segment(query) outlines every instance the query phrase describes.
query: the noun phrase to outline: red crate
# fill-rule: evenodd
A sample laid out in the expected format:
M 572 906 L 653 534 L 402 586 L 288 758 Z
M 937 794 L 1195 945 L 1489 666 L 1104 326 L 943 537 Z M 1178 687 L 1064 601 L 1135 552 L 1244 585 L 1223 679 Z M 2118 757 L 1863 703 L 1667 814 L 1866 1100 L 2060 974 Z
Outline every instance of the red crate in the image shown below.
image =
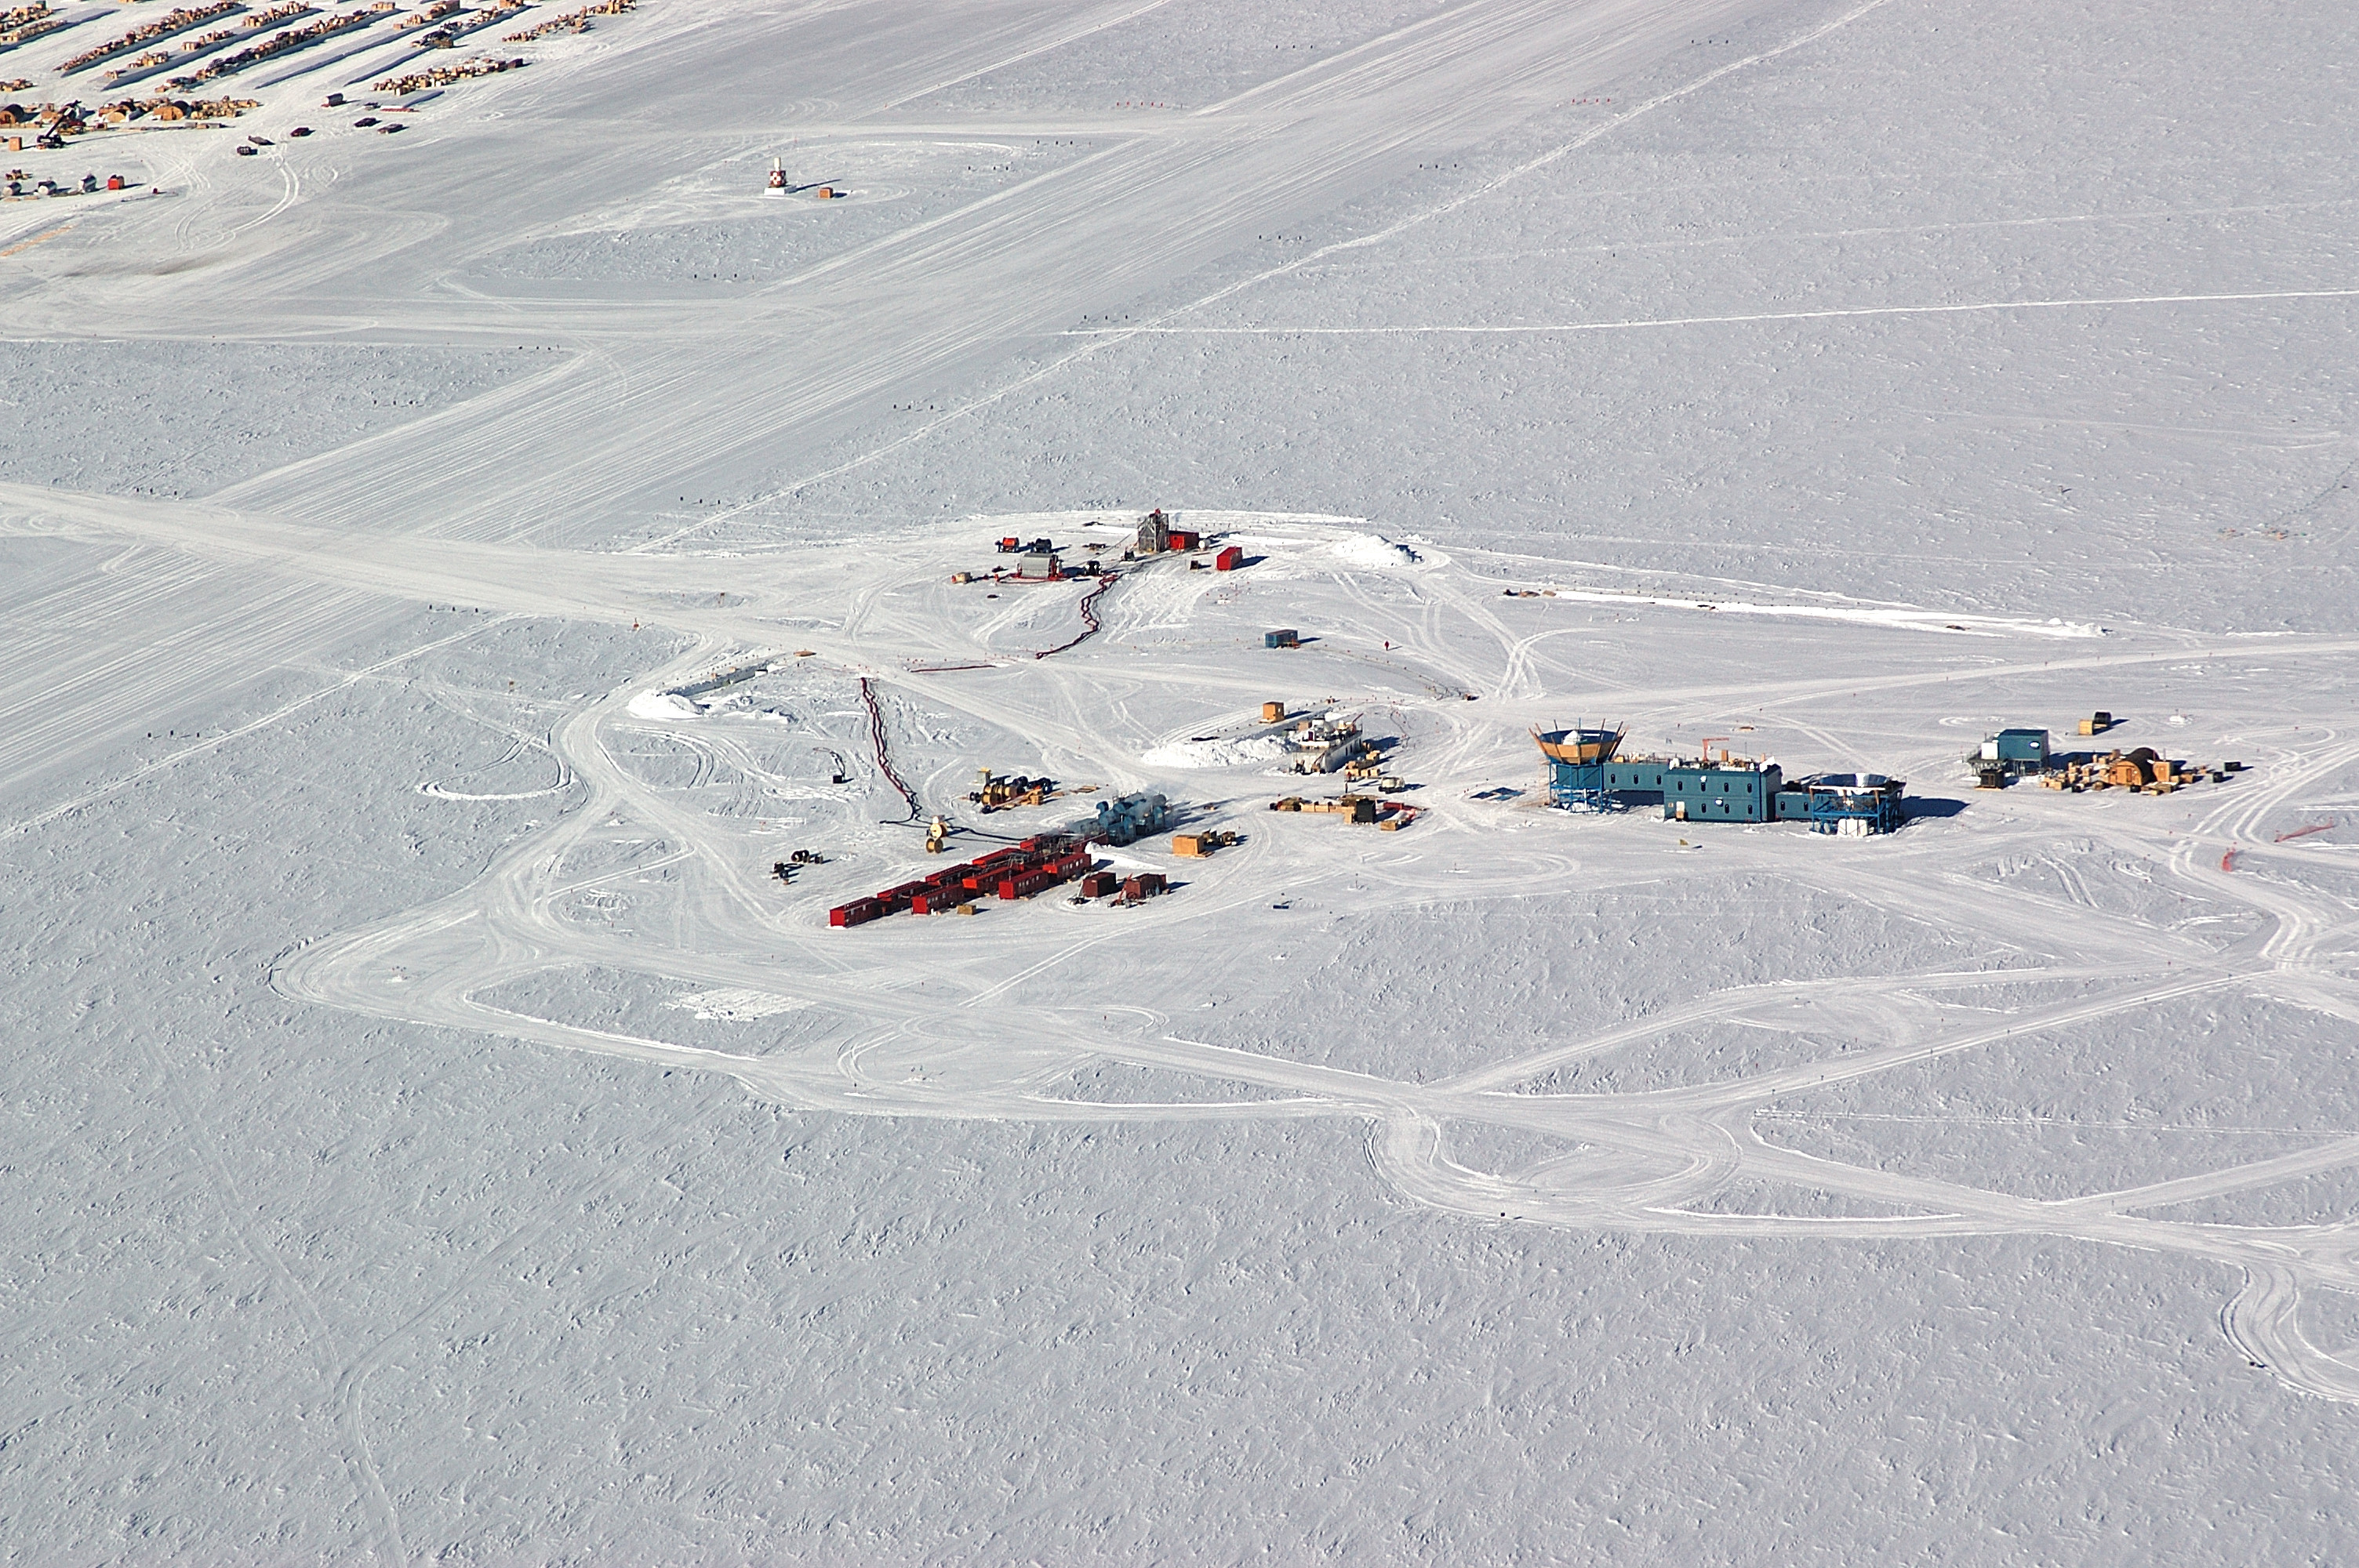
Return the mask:
M 1224 572 L 1237 569 L 1244 565 L 1244 553 L 1240 547 L 1232 546 L 1222 549 L 1216 556 L 1214 561 L 1214 570 Z
M 1116 892 L 1119 886 L 1119 880 L 1113 872 L 1092 872 L 1082 879 L 1082 893 L 1088 898 L 1099 898 L 1108 896 Z

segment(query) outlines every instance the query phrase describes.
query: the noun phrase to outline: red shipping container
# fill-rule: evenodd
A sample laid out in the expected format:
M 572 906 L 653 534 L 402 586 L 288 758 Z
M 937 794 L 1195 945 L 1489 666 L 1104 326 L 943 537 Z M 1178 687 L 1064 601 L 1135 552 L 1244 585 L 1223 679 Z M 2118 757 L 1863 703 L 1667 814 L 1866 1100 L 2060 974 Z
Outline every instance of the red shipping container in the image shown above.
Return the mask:
M 1173 529 L 1169 532 L 1169 548 L 1173 551 L 1191 551 L 1200 547 L 1201 536 L 1200 532 Z
M 1092 898 L 1106 897 L 1115 892 L 1119 884 L 1116 877 L 1112 872 L 1093 872 L 1082 878 L 1082 890 L 1084 896 Z
M 1244 563 L 1244 554 L 1241 548 L 1234 546 L 1221 550 L 1215 557 L 1214 569 L 1224 572 L 1240 568 Z

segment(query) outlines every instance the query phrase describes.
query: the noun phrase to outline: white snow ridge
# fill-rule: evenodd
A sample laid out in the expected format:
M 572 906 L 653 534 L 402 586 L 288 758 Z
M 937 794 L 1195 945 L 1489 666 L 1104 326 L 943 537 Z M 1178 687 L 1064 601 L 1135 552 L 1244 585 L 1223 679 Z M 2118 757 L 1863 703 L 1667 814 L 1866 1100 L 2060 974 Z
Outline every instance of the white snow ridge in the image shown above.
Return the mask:
M 10 1563 L 2098 1564 L 2336 1563 L 2359 1558 L 2359 232 L 2350 4 L 2049 0 L 625 0 L 9 5 L 0 35 L 0 1237 L 7 1260 L 0 1448 Z
M 647 691 L 634 696 L 627 705 L 627 711 L 632 717 L 647 720 L 668 721 L 697 718 L 702 710 L 695 701 L 673 691 Z
M 1419 557 L 1411 549 L 1376 535 L 1354 535 L 1332 544 L 1329 548 L 1334 557 L 1346 566 L 1375 569 L 1397 568 L 1417 564 Z
M 1288 752 L 1284 741 L 1276 736 L 1256 735 L 1233 738 L 1212 737 L 1171 742 L 1149 750 L 1142 754 L 1140 762 L 1151 768 L 1212 769 L 1259 764 L 1277 760 Z

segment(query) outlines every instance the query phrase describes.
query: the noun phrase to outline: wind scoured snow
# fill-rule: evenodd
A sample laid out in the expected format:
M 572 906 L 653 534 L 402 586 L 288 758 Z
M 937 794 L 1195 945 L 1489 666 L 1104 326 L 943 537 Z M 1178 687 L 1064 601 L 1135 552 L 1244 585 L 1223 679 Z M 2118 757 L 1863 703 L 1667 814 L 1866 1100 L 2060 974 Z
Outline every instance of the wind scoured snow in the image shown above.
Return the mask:
M 669 1000 L 667 1006 L 690 1011 L 700 1021 L 731 1021 L 764 1019 L 802 1010 L 810 1005 L 806 1000 L 741 988 L 726 988 L 692 993 Z

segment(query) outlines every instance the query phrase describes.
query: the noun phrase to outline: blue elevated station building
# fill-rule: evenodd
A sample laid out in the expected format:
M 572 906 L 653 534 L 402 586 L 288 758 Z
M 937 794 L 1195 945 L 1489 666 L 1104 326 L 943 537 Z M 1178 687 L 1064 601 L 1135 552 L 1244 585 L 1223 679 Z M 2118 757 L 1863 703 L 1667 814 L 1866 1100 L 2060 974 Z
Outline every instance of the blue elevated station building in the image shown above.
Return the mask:
M 1746 824 L 1802 820 L 1818 832 L 1848 836 L 1889 833 L 1900 827 L 1905 782 L 1873 773 L 1822 774 L 1787 782 L 1778 764 L 1734 759 L 1723 753 L 1719 761 L 1615 756 L 1621 731 L 1569 730 L 1538 737 L 1550 770 L 1549 802 L 1561 806 L 1609 812 L 1659 802 L 1666 820 Z

